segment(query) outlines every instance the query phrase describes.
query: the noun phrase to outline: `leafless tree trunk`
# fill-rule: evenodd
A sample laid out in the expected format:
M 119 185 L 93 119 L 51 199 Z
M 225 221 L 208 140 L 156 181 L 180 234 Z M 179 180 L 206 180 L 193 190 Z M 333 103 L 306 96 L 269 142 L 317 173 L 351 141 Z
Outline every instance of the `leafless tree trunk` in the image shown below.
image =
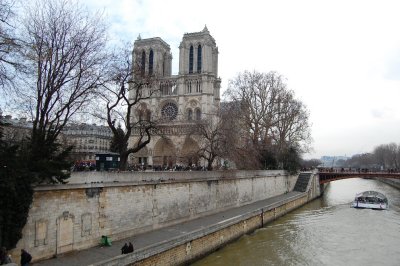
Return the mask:
M 201 138 L 198 154 L 199 156 L 207 161 L 207 170 L 212 170 L 215 159 L 223 157 L 227 152 L 227 141 L 228 132 L 226 126 L 227 126 L 222 119 L 215 118 L 214 120 L 203 121 L 199 121 L 196 128 L 196 132 Z
M 235 167 L 239 169 L 258 169 L 261 167 L 259 163 L 259 152 L 253 143 L 253 139 L 249 138 L 248 129 L 245 122 L 241 117 L 242 110 L 240 102 L 225 102 L 221 103 L 220 114 L 220 120 L 222 124 L 222 132 L 224 140 L 224 143 L 222 151 L 223 159 L 230 161 L 235 163 Z
M 108 81 L 101 86 L 105 89 L 99 95 L 106 108 L 104 116 L 101 109 L 94 115 L 107 122 L 114 135 L 114 141 L 117 146 L 113 149 L 120 154 L 120 170 L 126 170 L 128 157 L 130 154 L 138 152 L 148 144 L 157 127 L 157 119 L 149 113 L 142 115 L 138 120 L 132 119 L 134 113 L 142 101 L 149 98 L 158 91 L 154 81 L 156 80 L 154 76 L 149 76 L 143 77 L 140 73 L 141 68 L 132 62 L 132 53 L 129 45 L 114 54 L 113 59 L 108 71 Z M 129 146 L 129 139 L 134 132 L 138 139 L 132 146 Z

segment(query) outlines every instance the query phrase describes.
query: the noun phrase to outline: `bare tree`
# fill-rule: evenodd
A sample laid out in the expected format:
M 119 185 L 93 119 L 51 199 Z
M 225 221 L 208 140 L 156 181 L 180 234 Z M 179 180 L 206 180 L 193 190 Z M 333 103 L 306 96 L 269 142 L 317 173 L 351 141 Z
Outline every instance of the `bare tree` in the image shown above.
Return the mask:
M 224 123 L 224 120 L 217 118 L 213 119 L 198 122 L 196 129 L 196 133 L 201 137 L 200 145 L 198 153 L 199 156 L 207 161 L 207 170 L 212 170 L 214 162 L 218 157 L 221 158 L 226 154 L 226 148 L 228 143 L 227 136 L 227 124 Z
M 306 152 L 308 151 L 311 138 L 308 112 L 304 105 L 301 101 L 294 99 L 294 94 L 290 91 L 283 91 L 279 96 L 275 107 L 277 111 L 275 121 L 271 135 L 273 140 L 277 147 L 278 152 L 283 151 L 289 147 L 294 147 L 301 152 Z
M 54 148 L 57 138 L 69 119 L 92 99 L 95 91 L 102 82 L 103 67 L 106 59 L 105 47 L 106 43 L 106 28 L 102 20 L 101 14 L 90 15 L 83 7 L 72 1 L 66 0 L 58 0 L 56 1 L 38 1 L 26 11 L 23 30 L 25 55 L 25 62 L 29 69 L 30 74 L 26 88 L 21 94 L 21 100 L 28 102 L 32 117 L 33 124 L 31 140 L 32 157 L 45 159 L 54 156 Z
M 270 165 L 274 167 L 278 164 L 273 161 L 279 160 L 285 161 L 284 165 L 294 165 L 286 160 L 289 154 L 293 158 L 308 150 L 311 140 L 311 136 L 309 130 L 310 126 L 308 120 L 309 115 L 307 109 L 301 101 L 295 99 L 292 91 L 288 90 L 283 77 L 276 72 L 262 73 L 245 71 L 237 76 L 234 80 L 230 81 L 228 89 L 225 94 L 230 101 L 241 107 L 236 118 L 239 124 L 243 129 L 241 143 L 253 150 L 250 152 L 257 154 L 259 160 L 262 161 L 261 167 L 267 168 L 267 161 L 271 161 Z M 296 164 L 300 161 L 296 159 Z
M 390 168 L 399 169 L 400 165 L 400 146 L 395 143 L 391 143 L 387 144 L 383 144 L 376 147 L 375 148 L 373 153 L 375 158 L 376 162 L 377 163 L 384 168 Z
M 349 159 L 345 162 L 345 165 L 352 168 L 368 168 L 372 169 L 372 168 L 376 167 L 374 155 L 370 153 L 362 153 L 364 154 L 360 154 L 354 155 Z
M 259 152 L 248 135 L 248 130 L 245 122 L 241 117 L 242 110 L 240 102 L 230 101 L 232 102 L 225 102 L 221 103 L 220 112 L 220 120 L 222 124 L 222 132 L 224 140 L 223 153 L 223 159 L 234 163 L 236 168 L 241 169 L 257 169 L 261 168 L 259 160 L 260 155 Z
M 249 139 L 255 144 L 262 143 L 267 143 L 269 140 L 269 132 L 274 124 L 275 112 L 275 102 L 280 90 L 285 88 L 281 77 L 274 72 L 271 72 L 267 74 L 256 72 L 252 72 L 245 71 L 229 82 L 228 90 L 225 93 L 229 100 L 233 102 L 239 103 L 242 110 L 240 119 L 245 125 L 248 130 L 247 134 Z
M 24 66 L 21 61 L 21 56 L 22 44 L 21 40 L 17 38 L 15 31 L 16 26 L 14 18 L 15 16 L 14 7 L 15 9 L 15 1 L 11 0 L 0 0 L 0 88 L 3 88 L 6 92 L 10 91 L 10 87 L 13 87 L 15 78 L 18 72 L 24 69 Z
M 142 149 L 150 142 L 152 134 L 156 131 L 157 125 L 157 118 L 152 118 L 149 110 L 145 110 L 139 115 L 139 119 L 133 119 L 133 116 L 139 107 L 142 101 L 149 98 L 159 90 L 154 86 L 155 76 L 145 76 L 141 75 L 141 68 L 132 61 L 132 52 L 127 46 L 114 54 L 113 58 L 108 71 L 108 81 L 102 85 L 103 91 L 99 94 L 101 99 L 106 107 L 105 116 L 101 111 L 96 113 L 95 116 L 106 121 L 112 131 L 114 136 L 113 140 L 114 146 L 113 150 L 120 154 L 120 170 L 126 170 L 128 157 L 130 154 L 135 153 Z M 130 145 L 129 140 L 133 133 L 137 136 L 135 142 Z
M 386 157 L 386 152 L 385 145 L 380 145 L 376 147 L 375 147 L 373 152 L 374 156 L 375 159 L 378 164 L 384 169 L 386 169 L 387 162 Z

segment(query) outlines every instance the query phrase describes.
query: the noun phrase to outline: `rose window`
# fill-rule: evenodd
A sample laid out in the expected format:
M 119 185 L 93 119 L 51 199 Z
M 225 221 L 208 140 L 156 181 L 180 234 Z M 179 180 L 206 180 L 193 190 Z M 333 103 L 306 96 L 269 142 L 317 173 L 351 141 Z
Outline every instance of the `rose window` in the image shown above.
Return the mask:
M 167 119 L 172 120 L 173 120 L 177 117 L 178 111 L 178 107 L 173 103 L 168 103 L 166 104 L 165 104 L 161 111 L 162 116 Z

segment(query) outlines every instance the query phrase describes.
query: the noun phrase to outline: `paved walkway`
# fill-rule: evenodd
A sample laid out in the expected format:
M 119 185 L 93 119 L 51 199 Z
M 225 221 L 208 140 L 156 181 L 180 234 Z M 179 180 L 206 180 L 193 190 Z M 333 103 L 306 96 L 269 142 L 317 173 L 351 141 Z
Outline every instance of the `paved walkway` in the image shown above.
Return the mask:
M 177 238 L 182 237 L 203 228 L 209 227 L 226 222 L 246 213 L 252 212 L 275 205 L 281 201 L 285 201 L 291 198 L 296 197 L 304 193 L 296 192 L 289 192 L 289 193 L 253 203 L 214 214 L 196 219 L 190 221 L 159 229 L 117 241 L 113 241 L 111 247 L 93 247 L 85 250 L 73 252 L 51 259 L 35 263 L 34 266 L 57 266 L 62 265 L 75 266 L 90 265 L 117 256 L 121 254 L 121 247 L 127 242 L 132 242 L 134 246 L 135 250 L 145 249 L 153 246 L 157 246 Z

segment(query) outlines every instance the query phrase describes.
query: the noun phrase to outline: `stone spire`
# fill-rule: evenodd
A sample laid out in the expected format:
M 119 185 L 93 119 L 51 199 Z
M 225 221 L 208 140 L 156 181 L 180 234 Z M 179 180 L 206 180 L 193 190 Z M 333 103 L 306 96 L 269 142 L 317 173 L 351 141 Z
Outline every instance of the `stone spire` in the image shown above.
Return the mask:
M 208 33 L 209 33 L 207 26 L 205 24 L 204 30 L 203 28 L 203 32 Z
M 139 34 L 137 38 L 137 40 L 141 40 L 142 39 L 140 33 Z

